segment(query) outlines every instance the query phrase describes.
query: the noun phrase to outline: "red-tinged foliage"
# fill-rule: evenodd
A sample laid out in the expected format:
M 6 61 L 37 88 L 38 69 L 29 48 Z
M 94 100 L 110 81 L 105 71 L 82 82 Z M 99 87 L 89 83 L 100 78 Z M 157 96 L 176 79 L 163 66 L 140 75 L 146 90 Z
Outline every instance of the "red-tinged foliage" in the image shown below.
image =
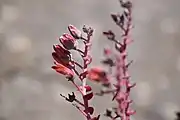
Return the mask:
M 65 48 L 68 50 L 73 49 L 76 47 L 76 39 L 74 37 L 67 33 L 63 34 L 59 39 L 59 40 L 64 47 Z
M 55 71 L 68 77 L 68 78 L 72 78 L 74 76 L 74 72 L 72 70 L 61 64 L 56 64 L 56 66 L 52 66 L 52 67 Z
M 69 31 L 72 36 L 76 39 L 80 39 L 82 36 L 82 35 L 81 31 L 76 28 L 75 26 L 71 25 L 69 25 L 68 28 Z

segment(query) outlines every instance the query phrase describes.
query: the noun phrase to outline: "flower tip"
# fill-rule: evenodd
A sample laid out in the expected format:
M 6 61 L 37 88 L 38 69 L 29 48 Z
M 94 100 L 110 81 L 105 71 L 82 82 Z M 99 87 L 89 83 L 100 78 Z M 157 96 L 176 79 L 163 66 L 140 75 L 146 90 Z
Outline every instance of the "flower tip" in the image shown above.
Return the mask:
M 51 66 L 51 68 L 55 70 L 56 72 L 57 70 L 57 66 Z
M 70 24 L 68 27 L 68 29 L 71 35 L 76 39 L 80 39 L 82 36 L 82 34 L 80 30 L 79 30 L 74 26 Z
M 71 35 L 67 33 L 64 33 L 59 39 L 60 43 L 64 46 L 63 47 L 67 49 L 67 50 L 74 49 L 76 44 L 76 39 Z

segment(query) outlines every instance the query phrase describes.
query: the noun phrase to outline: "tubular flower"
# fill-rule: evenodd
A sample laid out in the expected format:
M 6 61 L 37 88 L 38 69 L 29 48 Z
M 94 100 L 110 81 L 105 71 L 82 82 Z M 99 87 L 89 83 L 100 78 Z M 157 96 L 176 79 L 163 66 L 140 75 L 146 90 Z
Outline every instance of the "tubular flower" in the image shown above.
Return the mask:
M 74 72 L 70 69 L 63 65 L 58 63 L 54 63 L 57 65 L 51 67 L 57 72 L 64 75 L 69 78 L 73 78 L 74 74 Z
M 82 36 L 82 35 L 81 31 L 76 28 L 75 26 L 71 25 L 69 25 L 68 28 L 69 31 L 72 36 L 76 39 L 80 39 Z
M 65 48 L 68 50 L 73 49 L 76 47 L 76 39 L 74 37 L 67 33 L 63 34 L 59 39 L 60 42 L 63 46 Z
M 62 47 L 63 46 L 57 45 L 53 45 L 53 48 L 55 52 L 52 53 L 52 55 L 55 61 L 60 64 L 67 66 L 71 66 L 72 65 L 71 58 L 71 53 L 67 50 Z
M 103 69 L 99 68 L 91 68 L 88 72 L 88 76 L 87 74 L 88 79 L 93 81 L 100 82 L 105 82 L 107 80 L 107 76 L 105 71 Z

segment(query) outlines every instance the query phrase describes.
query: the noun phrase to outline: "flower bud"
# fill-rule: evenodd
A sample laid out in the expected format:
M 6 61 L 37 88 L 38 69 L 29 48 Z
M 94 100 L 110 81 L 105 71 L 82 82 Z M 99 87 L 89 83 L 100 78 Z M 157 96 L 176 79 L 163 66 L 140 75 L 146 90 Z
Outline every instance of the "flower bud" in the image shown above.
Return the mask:
M 82 35 L 81 31 L 76 28 L 75 26 L 71 25 L 69 25 L 68 28 L 69 31 L 72 36 L 76 39 L 80 39 L 82 36 Z
M 62 35 L 59 39 L 59 40 L 65 49 L 66 48 L 67 50 L 74 49 L 76 46 L 76 39 L 72 36 L 69 34 L 66 33 Z
M 54 52 L 52 54 L 53 57 L 56 62 L 60 64 L 64 65 L 68 67 L 69 67 L 73 66 L 70 64 L 72 64 L 71 57 L 71 53 L 60 45 L 53 45 Z

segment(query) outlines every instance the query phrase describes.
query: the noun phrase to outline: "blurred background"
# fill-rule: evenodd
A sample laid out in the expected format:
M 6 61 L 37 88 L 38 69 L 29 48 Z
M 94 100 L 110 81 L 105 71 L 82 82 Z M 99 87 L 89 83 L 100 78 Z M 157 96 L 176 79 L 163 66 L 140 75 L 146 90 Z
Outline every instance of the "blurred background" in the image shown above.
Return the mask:
M 111 29 L 118 34 L 119 30 L 117 26 L 112 21 L 109 14 L 115 12 L 121 12 L 118 2 L 118 0 L 0 0 L 0 120 L 84 120 L 83 116 L 74 107 L 59 96 L 60 93 L 67 94 L 75 89 L 71 84 L 66 81 L 64 77 L 56 73 L 51 68 L 53 61 L 51 55 L 52 49 L 52 45 L 58 43 L 58 38 L 62 33 L 67 32 L 67 25 L 72 24 L 80 29 L 85 24 L 92 26 L 95 30 L 93 38 L 93 44 L 91 53 L 93 57 L 93 66 L 98 65 L 99 67 L 102 54 L 103 47 L 113 45 L 102 36 L 102 32 Z M 132 97 L 134 100 L 133 108 L 137 110 L 137 114 L 133 118 L 133 120 L 174 120 L 176 111 L 180 110 L 180 61 L 180 1 L 178 0 L 133 0 L 134 8 L 133 15 L 135 28 L 133 30 L 133 37 L 135 42 L 129 46 L 129 59 L 133 59 L 134 62 L 130 69 L 132 80 L 138 84 L 132 91 Z M 96 112 L 104 113 L 105 108 L 111 105 L 111 100 L 107 97 L 97 97 L 90 103 L 97 107 Z M 99 90 L 101 86 L 91 83 L 95 91 Z M 107 118 L 101 117 L 105 120 Z

